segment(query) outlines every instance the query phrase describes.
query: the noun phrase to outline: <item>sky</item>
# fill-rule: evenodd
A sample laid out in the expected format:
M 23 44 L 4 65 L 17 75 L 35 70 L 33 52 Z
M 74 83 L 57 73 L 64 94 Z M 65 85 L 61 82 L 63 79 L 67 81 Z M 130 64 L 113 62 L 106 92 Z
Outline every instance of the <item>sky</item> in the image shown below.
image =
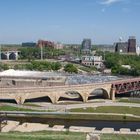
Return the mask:
M 66 43 L 80 43 L 85 38 L 91 38 L 93 44 L 112 44 L 119 40 L 119 36 L 123 38 L 123 42 L 128 40 L 129 36 L 136 36 L 138 44 L 140 41 L 140 0 L 0 0 L 0 44 L 17 43 L 35 41 L 35 42 L 39 39 L 41 39 L 59 42 Z

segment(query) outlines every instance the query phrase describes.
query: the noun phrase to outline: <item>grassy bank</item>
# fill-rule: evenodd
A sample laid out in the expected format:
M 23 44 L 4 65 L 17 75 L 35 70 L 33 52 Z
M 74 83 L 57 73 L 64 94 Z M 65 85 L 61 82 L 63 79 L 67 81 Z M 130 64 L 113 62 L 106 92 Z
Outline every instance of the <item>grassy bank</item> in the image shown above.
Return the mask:
M 53 123 L 55 124 L 57 119 L 60 120 L 66 121 L 77 120 L 77 121 L 80 120 L 93 120 L 97 121 L 95 120 L 102 121 L 140 121 L 140 118 L 129 117 L 125 115 L 120 116 L 110 115 L 90 115 L 82 114 L 84 115 L 78 114 L 72 115 L 66 114 L 68 115 L 25 115 L 27 116 L 23 115 L 7 115 L 8 117 L 9 118 L 13 120 L 20 121 L 22 120 L 26 122 L 31 121 L 35 119 L 36 119 L 40 120 L 38 119 L 44 120 L 42 119 L 46 120 L 46 123 L 48 118 L 48 120 L 51 119 L 56 120 L 53 122 L 52 120 L 52 125 Z
M 20 108 L 6 105 L 1 105 L 0 107 L 0 111 L 35 111 L 37 110 L 28 109 Z
M 101 135 L 101 140 L 140 140 L 140 135 Z
M 88 115 L 82 114 L 84 115 L 58 115 L 60 116 L 56 115 L 52 115 L 42 116 L 40 117 L 51 118 L 61 119 L 72 120 L 105 120 L 112 121 L 110 120 L 115 121 L 140 121 L 140 119 L 138 118 L 130 117 L 124 116 L 126 115 L 122 116 L 118 116 L 108 115 L 109 116 L 103 115 Z
M 140 118 L 129 117 L 125 115 L 125 114 L 130 114 L 139 115 L 140 117 L 140 109 L 135 107 L 131 108 L 127 107 L 114 107 L 108 106 L 106 107 L 89 108 L 79 109 L 72 109 L 69 111 L 74 112 L 79 112 L 96 113 L 117 113 L 124 114 L 124 115 L 120 116 L 116 115 L 103 115 L 87 114 L 82 114 L 84 115 L 78 114 L 73 114 L 53 115 L 22 115 L 12 115 L 12 117 L 19 117 L 17 118 L 23 117 L 28 118 L 26 117 L 32 118 L 30 117 L 47 118 L 53 118 L 57 119 L 74 120 L 74 119 L 81 120 L 105 120 L 122 121 L 140 121 Z M 38 110 L 35 110 L 20 108 L 9 106 L 7 106 L 3 105 L 5 106 L 0 106 L 0 111 L 32 111 L 37 111 L 38 113 Z M 6 115 L 9 116 L 11 117 L 11 115 Z
M 23 133 L 16 132 L 8 133 L 0 133 L 0 140 L 85 140 L 86 138 L 86 134 L 82 133 L 78 133 L 62 132 L 49 132 L 43 131 L 45 132 L 39 132 Z
M 140 108 L 136 107 L 130 107 L 116 106 L 103 106 L 105 107 L 100 107 L 92 108 L 94 107 L 90 108 L 92 107 L 88 108 L 84 108 L 72 109 L 69 111 L 74 112 L 81 112 L 96 113 L 113 113 L 128 114 L 132 114 L 140 116 Z
M 118 102 L 129 103 L 135 103 L 140 104 L 140 100 L 136 100 L 126 99 L 118 99 Z
M 41 132 L 37 132 L 23 133 L 16 132 L 8 133 L 0 133 L 0 140 L 86 140 L 86 134 L 82 133 L 63 132 L 50 132 L 45 131 Z M 102 134 L 104 135 L 100 135 L 101 139 L 102 140 L 138 140 L 140 139 L 140 135 L 119 135 L 111 134 L 113 135 L 109 134 Z

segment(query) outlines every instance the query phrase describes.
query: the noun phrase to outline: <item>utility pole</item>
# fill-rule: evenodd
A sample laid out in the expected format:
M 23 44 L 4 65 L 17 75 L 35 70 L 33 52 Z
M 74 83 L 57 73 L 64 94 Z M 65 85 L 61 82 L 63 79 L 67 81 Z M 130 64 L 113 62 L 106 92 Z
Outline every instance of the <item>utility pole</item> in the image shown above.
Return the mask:
M 105 60 L 105 49 L 104 51 L 104 62 Z
M 41 43 L 41 60 L 43 60 L 43 47 Z

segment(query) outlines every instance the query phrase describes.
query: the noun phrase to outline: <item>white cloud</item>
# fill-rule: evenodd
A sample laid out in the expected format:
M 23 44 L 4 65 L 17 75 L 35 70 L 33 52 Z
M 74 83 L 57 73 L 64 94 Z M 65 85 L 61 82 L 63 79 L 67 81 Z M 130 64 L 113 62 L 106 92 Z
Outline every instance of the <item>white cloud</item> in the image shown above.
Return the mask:
M 106 5 L 110 5 L 121 1 L 123 0 L 103 0 L 105 1 L 101 2 L 101 4 Z

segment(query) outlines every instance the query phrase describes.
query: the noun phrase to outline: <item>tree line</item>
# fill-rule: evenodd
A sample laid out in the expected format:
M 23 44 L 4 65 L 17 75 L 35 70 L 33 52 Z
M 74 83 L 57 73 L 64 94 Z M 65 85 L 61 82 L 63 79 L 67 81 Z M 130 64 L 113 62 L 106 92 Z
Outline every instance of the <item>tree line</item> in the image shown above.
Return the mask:
M 10 65 L 6 64 L 4 64 L 0 63 L 0 71 L 7 70 L 10 68 L 14 68 L 12 69 L 19 70 L 29 70 L 44 71 L 57 71 L 61 69 L 62 67 L 64 71 L 70 73 L 78 73 L 78 70 L 73 64 L 69 63 L 64 66 L 64 69 L 61 63 L 60 62 L 56 62 L 40 61 L 31 61 L 30 63 L 24 64 L 16 64 L 12 67 Z
M 20 53 L 19 55 L 19 59 L 23 60 L 21 59 L 27 59 L 29 61 L 37 59 L 40 59 L 41 57 L 41 49 L 36 47 L 37 48 L 33 48 L 29 47 L 31 48 L 19 48 Z M 56 58 L 61 55 L 65 55 L 65 51 L 61 50 L 48 47 L 44 48 L 43 49 L 43 58 L 46 59 L 46 58 L 51 59 Z
M 106 68 L 110 68 L 113 74 L 125 75 L 136 76 L 140 76 L 140 56 L 134 55 L 125 54 L 124 56 L 124 54 L 112 53 L 106 53 L 105 57 L 105 61 L 104 63 L 106 67 Z M 128 65 L 132 68 L 129 69 L 121 66 L 123 65 Z

